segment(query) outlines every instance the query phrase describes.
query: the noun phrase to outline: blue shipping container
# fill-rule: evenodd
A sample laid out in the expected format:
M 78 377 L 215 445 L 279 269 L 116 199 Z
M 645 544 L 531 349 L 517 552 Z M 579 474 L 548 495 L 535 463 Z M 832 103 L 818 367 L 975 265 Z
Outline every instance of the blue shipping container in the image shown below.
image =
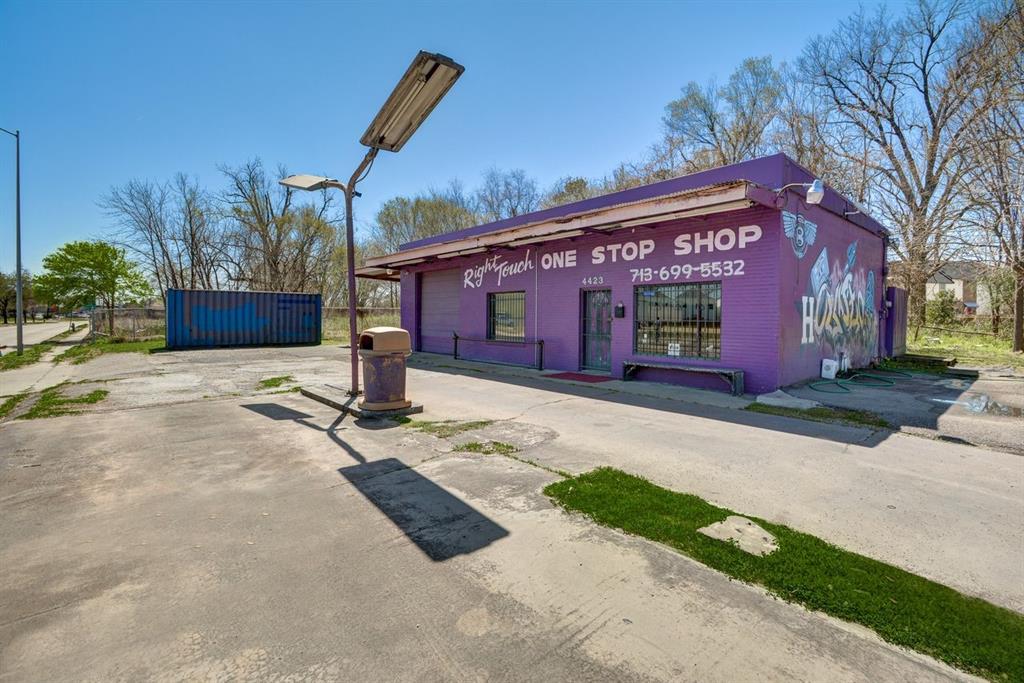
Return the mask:
M 166 301 L 166 346 L 170 349 L 202 347 L 287 344 L 320 344 L 322 321 L 322 302 L 320 294 L 202 290 L 188 290 L 168 289 Z

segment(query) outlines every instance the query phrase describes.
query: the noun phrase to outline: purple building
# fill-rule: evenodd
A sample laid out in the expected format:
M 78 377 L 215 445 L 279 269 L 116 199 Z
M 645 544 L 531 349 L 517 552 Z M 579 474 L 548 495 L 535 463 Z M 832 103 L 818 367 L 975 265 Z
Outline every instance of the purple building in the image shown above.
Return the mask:
M 760 393 L 819 375 L 822 359 L 845 360 L 855 368 L 883 355 L 886 232 L 882 226 L 828 186 L 819 204 L 807 203 L 805 185 L 777 192 L 786 185 L 810 183 L 815 177 L 784 155 L 775 155 L 635 188 L 405 244 L 398 253 L 367 260 L 359 275 L 401 281 L 402 326 L 410 331 L 415 351 L 450 354 L 469 359 L 528 365 L 567 371 L 583 371 L 710 388 L 728 388 L 722 381 L 741 377 L 747 391 Z

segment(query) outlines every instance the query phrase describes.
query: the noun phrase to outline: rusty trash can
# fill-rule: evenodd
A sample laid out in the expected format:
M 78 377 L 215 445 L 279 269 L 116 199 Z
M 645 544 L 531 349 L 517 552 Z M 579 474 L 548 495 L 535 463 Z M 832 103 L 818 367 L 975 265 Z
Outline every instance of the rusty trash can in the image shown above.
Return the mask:
M 359 337 L 359 355 L 362 360 L 364 388 L 364 395 L 358 404 L 362 409 L 384 411 L 408 408 L 412 403 L 405 398 L 406 375 L 406 359 L 411 353 L 410 335 L 405 329 L 391 327 L 378 327 L 365 330 Z

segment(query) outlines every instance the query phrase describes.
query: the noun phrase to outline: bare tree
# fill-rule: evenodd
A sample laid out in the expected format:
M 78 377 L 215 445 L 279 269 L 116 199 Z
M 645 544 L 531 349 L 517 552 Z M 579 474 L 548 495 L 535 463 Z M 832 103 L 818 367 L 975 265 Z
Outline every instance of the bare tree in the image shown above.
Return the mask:
M 431 189 L 425 194 L 412 197 L 399 196 L 386 201 L 377 212 L 371 231 L 371 241 L 385 254 L 398 251 L 402 244 L 426 237 L 443 234 L 470 227 L 480 222 L 480 217 L 476 214 L 457 181 L 452 181 L 445 190 Z
M 990 252 L 986 261 L 1008 269 L 1013 278 L 1013 351 L 1024 351 L 1024 7 L 1007 4 L 999 16 L 983 23 L 982 29 L 989 39 L 983 42 L 984 48 L 994 55 L 996 68 L 989 81 L 989 88 L 995 95 L 993 103 L 977 121 L 965 156 L 969 162 L 965 186 L 975 209 L 970 216 L 975 229 L 969 240 L 976 248 Z M 998 270 L 989 279 L 990 295 L 994 303 L 999 276 Z M 998 325 L 998 311 L 994 310 L 993 325 Z
M 239 284 L 254 290 L 319 292 L 323 290 L 331 260 L 337 249 L 337 235 L 331 220 L 331 198 L 327 192 L 321 192 L 313 203 L 297 205 L 293 190 L 281 186 L 266 174 L 260 161 L 254 160 L 237 167 L 222 167 L 221 171 L 229 181 L 229 187 L 220 195 L 229 225 L 226 232 L 227 241 L 231 243 L 230 254 Z M 284 169 L 278 169 L 278 178 L 286 175 Z
M 539 208 L 541 197 L 535 181 L 527 176 L 522 169 L 507 171 L 492 168 L 485 173 L 482 186 L 478 190 L 476 195 L 479 211 L 486 220 L 495 221 L 509 218 L 533 211 Z
M 992 97 L 986 86 L 995 65 L 985 50 L 986 37 L 976 29 L 977 23 L 964 1 L 920 1 L 900 20 L 892 20 L 883 8 L 869 16 L 862 10 L 844 22 L 831 34 L 811 41 L 799 63 L 804 80 L 827 98 L 831 116 L 827 132 L 833 153 L 851 163 L 863 165 L 871 179 L 871 205 L 895 231 L 893 247 L 903 263 L 902 274 L 910 294 L 911 319 L 919 325 L 924 320 L 925 282 L 954 254 L 951 236 L 970 207 L 961 183 L 969 168 L 964 155 L 966 135 L 990 109 Z M 864 139 L 869 149 L 848 148 L 838 142 L 852 137 Z
M 173 239 L 177 247 L 175 251 L 177 272 L 183 286 L 193 289 L 198 288 L 219 289 L 222 275 L 228 275 L 225 261 L 228 250 L 219 222 L 218 212 L 210 195 L 198 185 L 196 181 L 183 174 L 178 174 L 170 186 L 173 204 L 171 223 L 174 233 Z
M 587 199 L 600 193 L 601 186 L 593 183 L 586 178 L 569 176 L 558 180 L 555 184 L 545 195 L 541 202 L 543 208 L 559 206 Z
M 218 288 L 225 272 L 226 262 L 225 246 L 218 224 L 218 212 L 209 195 L 193 179 L 179 173 L 172 182 L 161 184 L 135 180 L 113 188 L 100 200 L 100 205 L 115 222 L 114 242 L 132 253 L 143 265 L 144 270 L 164 297 L 167 288 Z
M 875 173 L 870 167 L 869 161 L 875 153 L 862 133 L 855 128 L 829 125 L 833 113 L 829 99 L 809 84 L 801 80 L 792 65 L 783 65 L 780 69 L 782 86 L 779 99 L 777 120 L 770 130 L 770 137 L 774 148 L 785 153 L 817 176 L 828 179 L 829 184 L 840 192 L 862 204 L 868 204 Z M 839 155 L 835 150 L 843 150 Z
M 175 247 L 171 239 L 171 231 L 168 224 L 169 202 L 167 185 L 138 180 L 132 180 L 121 186 L 114 186 L 98 203 L 115 222 L 115 232 L 112 236 L 112 242 L 126 249 L 140 260 L 147 275 L 154 280 L 163 297 L 167 288 L 178 288 L 182 286 L 180 275 L 173 254 Z
M 777 116 L 782 85 L 779 73 L 772 64 L 770 57 L 745 59 L 724 85 L 719 86 L 713 81 L 703 86 L 693 81 L 684 86 L 682 97 L 669 103 L 663 120 L 668 141 L 662 151 L 682 157 L 683 170 L 689 172 L 738 162 L 759 156 L 767 152 L 771 145 L 768 132 Z

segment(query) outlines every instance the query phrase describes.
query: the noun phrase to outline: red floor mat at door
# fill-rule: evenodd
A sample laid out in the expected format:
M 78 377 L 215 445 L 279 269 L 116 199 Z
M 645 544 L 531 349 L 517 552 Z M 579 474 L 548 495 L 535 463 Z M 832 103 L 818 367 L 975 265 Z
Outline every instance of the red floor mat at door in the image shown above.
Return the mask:
M 612 377 L 570 372 L 543 375 L 546 378 L 577 381 L 591 383 L 598 383 L 612 380 Z

